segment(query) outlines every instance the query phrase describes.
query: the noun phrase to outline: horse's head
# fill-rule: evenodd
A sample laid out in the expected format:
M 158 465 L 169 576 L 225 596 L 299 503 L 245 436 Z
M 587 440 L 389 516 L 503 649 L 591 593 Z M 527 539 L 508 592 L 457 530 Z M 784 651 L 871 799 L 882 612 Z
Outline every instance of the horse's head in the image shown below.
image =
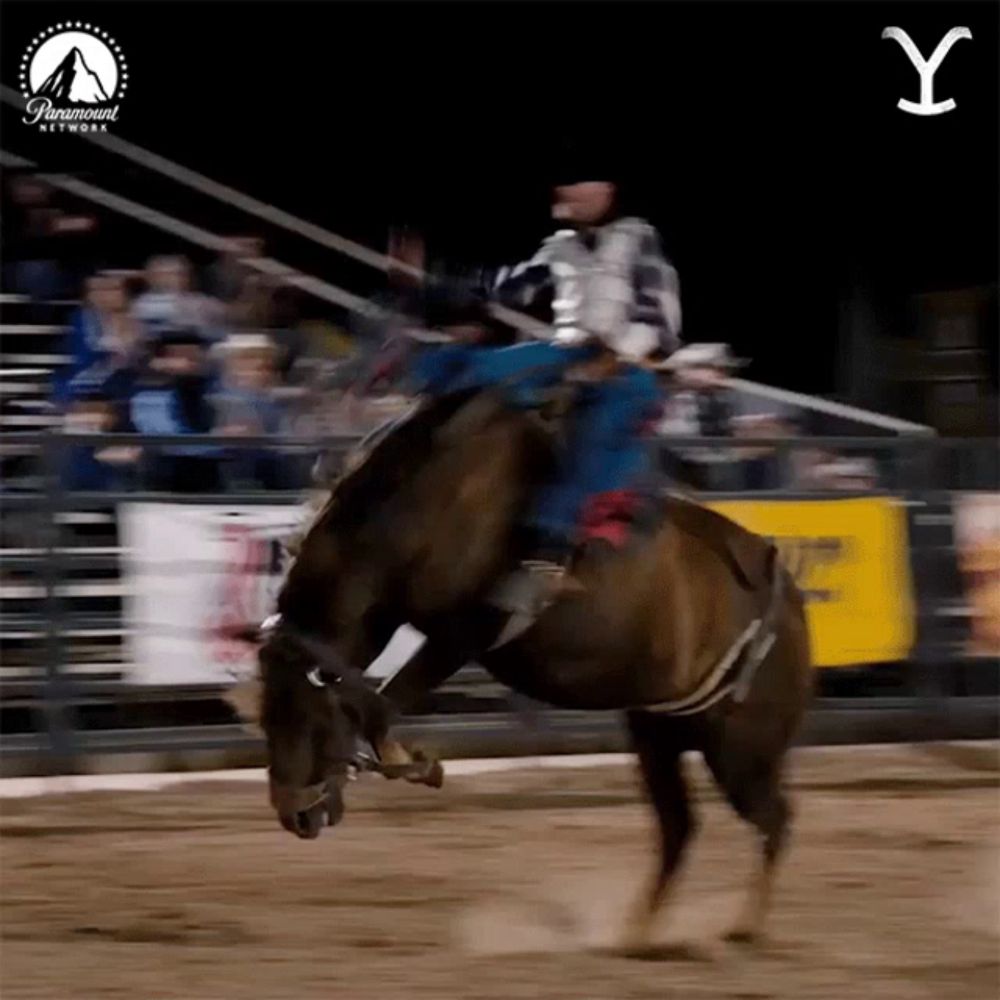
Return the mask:
M 532 483 L 540 453 L 548 454 L 538 432 L 527 418 L 483 397 L 466 397 L 431 406 L 386 437 L 340 483 L 302 541 L 277 604 L 283 622 L 269 635 L 260 650 L 261 722 L 267 739 L 272 802 L 284 827 L 304 837 L 317 836 L 325 817 L 332 825 L 343 813 L 341 790 L 358 736 L 375 730 L 374 722 L 385 715 L 387 703 L 358 676 L 401 623 L 445 615 L 480 594 L 507 559 L 507 540 Z
M 259 651 L 260 679 L 254 687 L 254 704 L 237 706 L 245 717 L 253 717 L 263 731 L 267 746 L 270 801 L 283 827 L 304 839 L 316 838 L 324 824 L 333 826 L 344 816 L 343 790 L 357 753 L 358 738 L 386 725 L 387 703 L 361 679 L 357 671 L 340 662 L 333 652 L 314 640 L 297 635 L 278 625 L 265 639 Z
M 353 743 L 339 700 L 317 670 L 314 659 L 298 644 L 276 633 L 267 638 L 259 653 L 261 677 L 259 722 L 266 738 L 270 801 L 283 827 L 303 838 L 315 838 L 325 822 L 336 823 L 343 814 L 342 787 Z

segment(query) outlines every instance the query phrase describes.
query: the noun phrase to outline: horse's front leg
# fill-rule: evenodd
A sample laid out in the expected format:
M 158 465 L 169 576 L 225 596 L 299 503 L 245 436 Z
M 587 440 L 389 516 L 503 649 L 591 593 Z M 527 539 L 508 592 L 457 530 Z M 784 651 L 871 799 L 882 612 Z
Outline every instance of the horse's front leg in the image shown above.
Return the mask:
M 435 757 L 418 748 L 409 750 L 399 742 L 387 735 L 376 748 L 380 760 L 372 764 L 371 769 L 376 771 L 388 779 L 402 778 L 412 783 L 425 785 L 439 789 L 443 784 L 444 773 L 440 761 Z
M 380 688 L 380 694 L 402 711 L 413 709 L 432 690 L 453 675 L 467 661 L 467 654 L 453 643 L 440 639 L 428 639 L 398 671 Z M 387 724 L 383 730 L 370 736 L 369 740 L 379 757 L 379 763 L 373 768 L 388 778 L 400 778 L 434 787 L 441 787 L 443 780 L 443 769 L 438 759 L 418 748 L 410 750 L 392 736 Z
M 357 742 L 352 760 L 356 770 L 380 772 L 386 778 L 404 778 L 409 781 L 440 787 L 443 781 L 443 773 L 439 763 L 418 751 L 410 752 L 389 733 L 395 715 L 394 708 L 384 696 L 361 682 L 345 700 L 358 725 Z M 374 751 L 374 756 L 367 749 Z

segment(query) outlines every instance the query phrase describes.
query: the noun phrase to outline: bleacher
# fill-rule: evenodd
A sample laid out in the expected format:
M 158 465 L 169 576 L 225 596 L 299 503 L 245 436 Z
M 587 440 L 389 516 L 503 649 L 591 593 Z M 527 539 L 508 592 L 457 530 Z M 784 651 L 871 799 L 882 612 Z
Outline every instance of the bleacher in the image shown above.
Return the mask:
M 0 293 L 0 431 L 30 431 L 47 429 L 55 423 L 55 411 L 50 401 L 52 381 L 56 371 L 71 360 L 63 351 L 66 320 L 79 303 L 72 301 L 32 303 L 22 296 Z M 39 316 L 43 316 L 46 322 L 39 322 Z
M 57 371 L 71 360 L 64 352 L 65 325 L 77 302 L 32 303 L 20 295 L 0 294 L 0 467 L 3 473 L 0 501 L 5 507 L 0 543 L 0 682 L 7 697 L 35 689 L 46 677 L 46 645 L 51 618 L 47 613 L 45 555 L 53 541 L 68 568 L 55 593 L 66 614 L 67 625 L 62 635 L 69 672 L 97 680 L 116 680 L 121 677 L 122 647 L 121 602 L 123 582 L 118 577 L 118 539 L 112 510 L 65 511 L 57 516 L 58 538 L 50 540 L 37 508 L 17 503 L 17 498 L 40 491 L 43 479 L 37 444 L 18 440 L 20 435 L 43 432 L 58 426 L 60 416 L 51 401 L 53 381 Z

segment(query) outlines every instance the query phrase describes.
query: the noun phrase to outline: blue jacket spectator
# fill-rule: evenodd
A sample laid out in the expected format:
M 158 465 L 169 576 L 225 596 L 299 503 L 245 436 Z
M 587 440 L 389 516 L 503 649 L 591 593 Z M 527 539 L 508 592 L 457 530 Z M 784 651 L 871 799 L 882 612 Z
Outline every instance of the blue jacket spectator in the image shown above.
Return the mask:
M 80 491 L 106 491 L 126 488 L 130 484 L 137 449 L 128 447 L 101 447 L 92 443 L 73 444 L 73 434 L 95 434 L 112 433 L 125 430 L 121 402 L 99 387 L 80 394 L 69 403 L 64 423 L 65 447 L 62 452 L 62 478 L 65 489 Z
M 139 433 L 150 435 L 172 435 L 205 434 L 212 432 L 215 425 L 215 415 L 210 400 L 213 383 L 206 342 L 195 329 L 166 330 L 157 337 L 146 375 L 131 400 L 130 414 L 132 423 Z M 220 487 L 219 449 L 209 445 L 164 444 L 147 446 L 143 464 L 143 481 L 148 488 L 176 492 L 210 492 Z
M 114 275 L 101 274 L 89 278 L 86 284 L 84 304 L 73 314 L 67 334 L 66 350 L 72 360 L 56 381 L 54 393 L 57 402 L 64 404 L 99 392 L 113 399 L 126 400 L 131 393 L 141 353 L 138 327 L 128 312 L 128 301 L 124 280 Z

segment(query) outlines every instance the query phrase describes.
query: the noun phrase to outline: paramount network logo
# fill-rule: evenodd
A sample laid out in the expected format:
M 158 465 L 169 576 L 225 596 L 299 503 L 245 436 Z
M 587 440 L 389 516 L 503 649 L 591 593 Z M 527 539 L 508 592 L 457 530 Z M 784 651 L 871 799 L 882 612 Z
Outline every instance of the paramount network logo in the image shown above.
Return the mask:
M 118 122 L 121 99 L 128 87 L 128 67 L 120 46 L 108 32 L 88 22 L 66 20 L 38 33 L 29 44 L 21 61 L 19 77 L 26 113 L 22 120 L 29 125 L 35 125 L 43 132 L 69 131 L 78 132 L 98 131 L 107 132 L 107 122 Z
M 915 115 L 926 116 L 939 115 L 957 108 L 956 101 L 950 98 L 943 101 L 934 101 L 934 75 L 955 43 L 961 39 L 973 39 L 969 27 L 954 27 L 942 38 L 929 59 L 925 59 L 906 31 L 899 27 L 886 27 L 882 33 L 882 39 L 893 39 L 899 43 L 917 71 L 920 82 L 920 101 L 915 102 L 902 98 L 898 100 L 897 107 L 901 110 Z

